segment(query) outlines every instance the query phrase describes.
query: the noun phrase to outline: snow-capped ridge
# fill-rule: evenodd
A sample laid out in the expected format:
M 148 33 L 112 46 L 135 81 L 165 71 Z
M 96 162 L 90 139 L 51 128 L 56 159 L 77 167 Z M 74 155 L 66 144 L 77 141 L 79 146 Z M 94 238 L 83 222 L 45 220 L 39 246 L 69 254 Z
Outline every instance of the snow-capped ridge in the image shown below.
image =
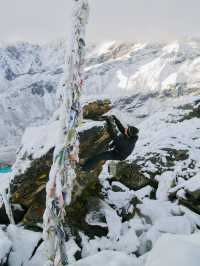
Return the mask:
M 133 43 L 113 41 L 101 44 L 92 44 L 88 46 L 87 51 L 85 78 L 84 102 L 90 99 L 109 98 L 113 101 L 125 96 L 136 95 L 144 95 L 156 93 L 158 97 L 177 97 L 188 94 L 198 94 L 200 86 L 200 78 L 199 74 L 200 70 L 200 41 L 193 39 L 177 41 L 169 43 Z M 20 142 L 20 139 L 26 127 L 31 126 L 39 125 L 47 121 L 52 115 L 56 108 L 55 94 L 59 87 L 63 78 L 66 49 L 66 39 L 61 39 L 50 44 L 38 45 L 26 43 L 18 43 L 15 45 L 4 46 L 0 48 L 0 80 L 1 84 L 0 91 L 0 120 L 1 132 L 0 141 L 2 148 L 0 156 L 0 160 L 5 160 L 5 162 L 13 162 L 15 156 L 15 152 Z

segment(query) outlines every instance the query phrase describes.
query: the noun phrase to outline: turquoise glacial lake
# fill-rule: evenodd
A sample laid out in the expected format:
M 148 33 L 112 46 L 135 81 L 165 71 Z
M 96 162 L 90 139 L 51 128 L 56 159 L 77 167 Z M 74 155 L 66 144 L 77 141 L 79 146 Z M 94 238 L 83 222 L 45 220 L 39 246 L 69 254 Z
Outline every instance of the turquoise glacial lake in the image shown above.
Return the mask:
M 3 173 L 8 173 L 12 172 L 12 168 L 8 166 L 6 167 L 4 167 L 0 168 L 0 174 Z

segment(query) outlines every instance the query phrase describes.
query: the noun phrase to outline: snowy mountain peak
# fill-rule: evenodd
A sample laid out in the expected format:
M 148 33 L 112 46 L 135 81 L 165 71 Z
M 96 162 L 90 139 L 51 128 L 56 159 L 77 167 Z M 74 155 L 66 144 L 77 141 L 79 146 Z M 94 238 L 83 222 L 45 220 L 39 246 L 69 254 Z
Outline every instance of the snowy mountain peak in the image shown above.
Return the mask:
M 200 86 L 200 41 L 191 39 L 183 41 L 177 41 L 170 43 L 126 43 L 113 41 L 100 44 L 92 44 L 87 49 L 87 56 L 85 76 L 86 81 L 85 96 L 84 101 L 89 99 L 104 98 L 112 98 L 114 102 L 116 99 L 138 95 L 148 95 L 152 93 L 156 93 L 157 97 L 175 97 L 188 94 L 198 94 Z M 63 78 L 66 40 L 62 39 L 55 42 L 41 46 L 27 43 L 18 43 L 15 45 L 4 46 L 0 48 L 0 80 L 1 84 L 0 91 L 0 123 L 1 129 L 0 142 L 2 146 L 2 150 L 0 156 L 0 160 L 6 160 L 10 158 L 14 159 L 14 155 L 24 129 L 29 125 L 36 125 L 41 124 L 51 117 L 56 108 L 55 94 L 62 78 Z
M 198 56 L 200 56 L 200 48 L 199 43 L 192 41 L 185 42 L 181 41 L 176 41 L 168 45 L 166 45 L 163 49 L 163 55 L 166 56 L 171 57 L 175 57 L 177 61 L 180 60 L 179 64 L 180 62 L 181 64 L 181 60 L 193 59 Z

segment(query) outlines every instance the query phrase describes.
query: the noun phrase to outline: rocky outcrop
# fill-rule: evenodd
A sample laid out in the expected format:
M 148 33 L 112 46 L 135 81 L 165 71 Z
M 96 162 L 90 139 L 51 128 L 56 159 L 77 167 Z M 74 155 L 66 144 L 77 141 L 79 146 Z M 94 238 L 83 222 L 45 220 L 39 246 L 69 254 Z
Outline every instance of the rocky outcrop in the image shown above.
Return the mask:
M 110 100 L 99 100 L 97 101 L 88 103 L 88 104 L 83 107 L 83 115 L 85 119 L 97 120 L 102 120 L 102 115 L 103 115 L 109 111 L 111 110 L 111 104 Z
M 49 173 L 52 164 L 53 154 L 53 148 L 44 155 L 34 160 L 32 154 L 24 154 L 24 160 L 26 156 L 31 160 L 30 167 L 22 174 L 18 174 L 14 179 L 11 186 L 12 200 L 13 204 L 19 204 L 24 208 L 25 212 L 22 222 L 29 227 L 35 228 L 40 223 L 42 223 L 42 218 L 44 210 L 46 194 L 45 191 Z M 76 217 L 76 221 L 69 222 L 72 224 L 84 224 L 80 222 L 80 217 L 84 217 L 81 212 L 86 211 L 86 206 L 85 202 L 88 197 L 85 196 L 85 190 L 89 194 L 97 195 L 99 190 L 98 176 L 102 168 L 102 163 L 100 163 L 88 173 L 82 171 L 78 164 L 76 169 L 77 177 L 75 184 L 72 198 L 73 204 L 77 206 L 76 208 L 69 208 L 68 213 L 70 213 L 69 217 Z M 97 153 L 105 150 L 110 140 L 104 123 L 79 132 L 80 138 L 80 159 L 85 159 Z M 100 116 L 107 112 L 111 107 L 109 101 L 105 100 L 103 101 L 91 102 L 84 107 L 84 118 L 100 120 Z M 19 218 L 15 221 L 19 222 Z M 79 206 L 81 202 L 81 209 Z M 7 219 L 5 214 L 5 219 Z M 1 209 L 2 213 L 3 209 Z
M 37 227 L 37 223 L 42 223 L 42 218 L 44 210 L 46 197 L 45 193 L 46 183 L 48 179 L 48 176 L 52 162 L 53 154 L 53 149 L 40 158 L 33 160 L 29 168 L 22 174 L 15 177 L 11 186 L 12 199 L 12 203 L 19 204 L 26 210 L 25 216 L 23 218 L 22 222 L 29 227 Z M 86 202 L 91 195 L 96 195 L 100 194 L 100 186 L 98 180 L 98 176 L 102 168 L 102 164 L 101 162 L 93 168 L 90 172 L 83 172 L 78 164 L 76 169 L 77 177 L 72 195 L 72 205 L 67 209 L 68 217 L 70 217 L 69 223 L 72 225 L 76 225 L 83 229 L 84 217 L 83 213 L 88 211 Z M 105 150 L 110 140 L 109 135 L 104 124 L 96 126 L 80 132 L 80 159 L 83 159 Z
M 36 160 L 33 160 L 30 167 L 23 174 L 16 176 L 12 183 L 11 188 L 12 199 L 12 203 L 16 203 L 21 205 L 26 211 L 25 215 L 23 218 L 23 223 L 33 227 L 36 223 L 42 222 L 42 217 L 44 209 L 45 199 L 45 193 L 46 183 L 48 179 L 48 176 L 52 162 L 53 154 L 53 149 L 46 154 L 42 157 Z
M 137 190 L 138 190 L 148 185 L 153 186 L 151 187 L 157 188 L 159 183 L 155 180 L 151 178 L 147 178 L 142 172 L 142 170 L 140 166 L 138 166 L 136 162 L 124 161 L 121 162 L 115 162 L 110 164 L 109 169 L 110 176 L 112 177 L 112 181 L 120 181 L 126 186 L 130 189 Z

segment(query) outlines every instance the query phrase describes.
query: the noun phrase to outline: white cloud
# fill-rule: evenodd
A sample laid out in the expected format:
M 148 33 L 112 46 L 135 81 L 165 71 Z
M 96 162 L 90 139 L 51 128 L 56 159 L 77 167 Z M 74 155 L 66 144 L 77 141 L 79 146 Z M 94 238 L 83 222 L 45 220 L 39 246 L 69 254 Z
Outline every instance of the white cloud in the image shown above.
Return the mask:
M 173 39 L 188 35 L 193 36 L 200 36 L 199 28 L 200 20 L 199 12 L 200 8 L 200 0 L 106 0 L 90 0 L 91 6 L 91 13 L 90 22 L 88 28 L 88 37 L 90 41 L 97 41 L 117 39 L 118 40 L 148 40 Z M 64 36 L 69 30 L 70 15 L 73 0 L 0 0 L 0 41 L 4 41 L 27 40 L 37 42 L 46 42 Z

